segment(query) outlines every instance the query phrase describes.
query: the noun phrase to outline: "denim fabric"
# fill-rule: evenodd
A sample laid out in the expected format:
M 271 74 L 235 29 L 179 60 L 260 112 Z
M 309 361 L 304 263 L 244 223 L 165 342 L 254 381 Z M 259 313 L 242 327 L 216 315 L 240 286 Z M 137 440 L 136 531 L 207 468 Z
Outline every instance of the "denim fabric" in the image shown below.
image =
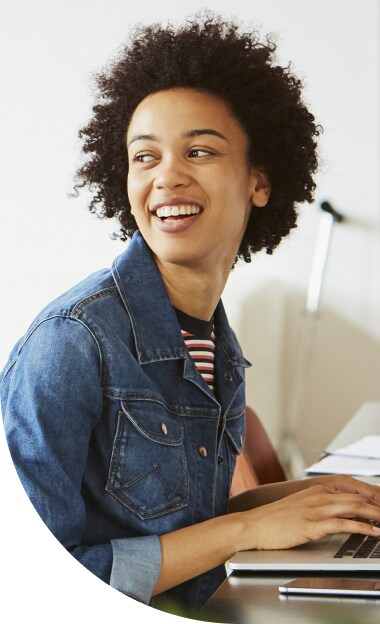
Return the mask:
M 34 321 L 24 337 L 16 344 L 0 377 L 3 418 L 10 451 L 20 478 L 33 504 L 50 530 L 72 555 L 96 575 L 117 589 L 155 607 L 176 601 L 194 608 L 202 606 L 224 578 L 224 567 L 220 566 L 153 599 L 151 595 L 160 571 L 161 559 L 159 535 L 226 513 L 230 486 L 236 458 L 244 443 L 244 368 L 248 365 L 228 324 L 221 301 L 215 311 L 217 399 L 195 368 L 183 341 L 176 316 L 150 252 L 140 234 L 136 233 L 125 252 L 114 261 L 112 268 L 95 273 L 47 306 Z

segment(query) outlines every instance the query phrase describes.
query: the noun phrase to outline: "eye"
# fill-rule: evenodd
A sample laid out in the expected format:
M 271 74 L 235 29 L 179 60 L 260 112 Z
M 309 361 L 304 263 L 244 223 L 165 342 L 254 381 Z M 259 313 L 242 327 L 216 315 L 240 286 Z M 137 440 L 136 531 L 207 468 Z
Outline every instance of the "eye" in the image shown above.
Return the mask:
M 156 158 L 151 154 L 145 153 L 142 153 L 138 154 L 133 157 L 133 161 L 140 163 L 148 163 L 154 160 Z
M 195 158 L 208 156 L 212 155 L 212 152 L 208 150 L 199 148 L 194 148 L 189 151 L 188 156 L 191 158 Z

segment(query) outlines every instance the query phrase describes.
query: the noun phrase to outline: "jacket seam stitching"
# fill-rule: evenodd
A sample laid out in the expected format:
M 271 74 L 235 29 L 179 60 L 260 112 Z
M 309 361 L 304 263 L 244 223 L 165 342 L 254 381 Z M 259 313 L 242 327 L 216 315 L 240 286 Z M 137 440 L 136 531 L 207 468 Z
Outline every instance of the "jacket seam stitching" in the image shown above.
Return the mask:
M 100 290 L 86 297 L 75 304 L 71 312 L 71 316 L 76 319 L 78 315 L 86 305 L 92 302 L 105 297 L 113 294 L 117 294 L 117 290 L 115 286 L 111 286 Z
M 22 350 L 28 341 L 32 336 L 37 329 L 44 323 L 50 320 L 57 318 L 67 319 L 81 324 L 89 333 L 92 337 L 97 347 L 99 355 L 99 372 L 101 379 L 103 376 L 102 372 L 103 368 L 103 358 L 102 353 L 99 342 L 91 329 L 80 319 L 71 316 L 71 314 L 54 314 L 44 318 L 34 325 L 26 335 L 25 338 L 20 345 L 16 355 L 6 374 L 8 374 L 11 369 L 16 363 L 19 357 Z M 14 372 L 13 370 L 12 378 L 10 386 L 11 391 L 11 384 L 13 384 L 13 378 Z M 8 400 L 11 393 L 10 391 L 8 394 Z

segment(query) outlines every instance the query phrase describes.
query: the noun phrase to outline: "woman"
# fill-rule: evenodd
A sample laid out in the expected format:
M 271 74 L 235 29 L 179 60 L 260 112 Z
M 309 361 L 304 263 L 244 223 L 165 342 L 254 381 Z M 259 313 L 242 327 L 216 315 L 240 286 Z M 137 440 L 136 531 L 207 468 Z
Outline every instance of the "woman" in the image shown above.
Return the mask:
M 113 65 L 98 78 L 99 96 L 91 122 L 81 132 L 88 159 L 78 172 L 78 187 L 87 185 L 94 193 L 90 208 L 106 217 L 119 217 L 122 238 L 133 240 L 111 268 L 92 275 L 46 307 L 16 345 L 1 376 L 2 407 L 8 443 L 20 478 L 34 506 L 59 541 L 87 568 L 115 588 L 145 603 L 162 608 L 170 600 L 195 608 L 201 607 L 225 577 L 223 562 L 240 549 L 288 548 L 339 531 L 378 536 L 380 531 L 367 522 L 354 519 L 380 520 L 380 498 L 376 488 L 347 477 L 334 476 L 263 486 L 229 500 L 229 492 L 236 456 L 244 447 L 244 370 L 248 365 L 226 318 L 220 298 L 237 256 L 249 262 L 252 254 L 264 248 L 269 254 L 296 224 L 296 202 L 311 201 L 317 164 L 316 140 L 319 130 L 301 99 L 301 84 L 288 70 L 273 64 L 274 45 L 260 43 L 254 34 L 240 33 L 236 25 L 205 16 L 176 29 L 154 26 L 137 30 L 132 41 Z

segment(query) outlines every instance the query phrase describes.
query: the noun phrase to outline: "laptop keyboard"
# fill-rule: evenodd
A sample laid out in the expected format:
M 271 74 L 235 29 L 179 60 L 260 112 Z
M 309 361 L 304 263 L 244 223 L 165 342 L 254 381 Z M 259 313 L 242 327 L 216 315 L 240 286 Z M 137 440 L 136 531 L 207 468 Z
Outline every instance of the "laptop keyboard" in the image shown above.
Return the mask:
M 360 534 L 351 534 L 348 538 L 335 554 L 334 558 L 352 557 L 353 558 L 380 558 L 380 539 L 369 536 L 364 536 Z M 380 522 L 373 522 L 374 526 L 380 527 Z

